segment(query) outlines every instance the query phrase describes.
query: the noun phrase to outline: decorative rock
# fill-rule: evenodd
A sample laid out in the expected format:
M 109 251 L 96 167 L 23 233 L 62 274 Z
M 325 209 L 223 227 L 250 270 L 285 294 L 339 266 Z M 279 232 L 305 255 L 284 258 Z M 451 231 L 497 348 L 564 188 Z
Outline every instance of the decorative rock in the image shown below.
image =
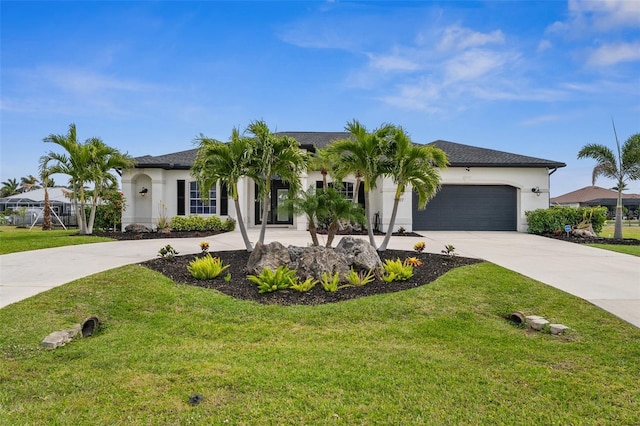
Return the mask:
M 528 322 L 528 325 L 533 329 L 537 331 L 539 331 L 543 329 L 545 325 L 550 324 L 548 323 L 550 322 L 543 318 L 539 318 Z
M 125 227 L 125 232 L 136 233 L 146 233 L 151 232 L 153 231 L 149 228 L 143 225 L 137 224 L 130 224 Z
M 281 265 L 289 265 L 291 262 L 291 258 L 288 249 L 278 242 L 273 242 L 266 245 L 259 242 L 257 242 L 248 260 L 246 267 L 248 274 L 258 275 L 262 272 L 263 268 L 267 268 L 273 270 L 277 269 Z
M 530 315 L 526 316 L 526 322 L 528 326 L 532 321 L 540 319 L 544 319 L 543 317 L 534 315 Z
M 46 348 L 53 349 L 64 345 L 72 340 L 76 337 L 81 333 L 81 324 L 75 324 L 72 329 L 57 331 L 53 332 L 46 337 L 42 340 L 41 345 Z
M 375 248 L 368 242 L 362 239 L 355 238 L 351 236 L 344 236 L 336 247 L 335 252 L 341 255 L 345 258 L 347 264 L 351 267 L 358 271 L 363 271 L 375 270 L 382 267 L 382 262 Z
M 289 247 L 289 252 L 292 259 L 290 267 L 296 270 L 299 277 L 304 279 L 311 277 L 317 280 L 321 280 L 324 272 L 331 275 L 338 273 L 340 277 L 345 277 L 349 271 L 349 266 L 344 257 L 339 254 L 331 248 L 321 247 L 311 247 L 300 249 L 296 247 Z
M 569 329 L 570 328 L 562 324 L 550 324 L 550 330 L 551 334 L 558 335 L 563 334 L 565 331 Z

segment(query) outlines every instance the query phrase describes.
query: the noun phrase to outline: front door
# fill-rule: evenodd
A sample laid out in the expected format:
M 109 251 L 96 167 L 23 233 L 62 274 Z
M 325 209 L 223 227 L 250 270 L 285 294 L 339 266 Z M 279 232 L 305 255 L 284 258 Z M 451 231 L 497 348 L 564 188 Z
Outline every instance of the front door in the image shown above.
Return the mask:
M 271 193 L 269 201 L 267 219 L 267 224 L 293 224 L 293 214 L 291 209 L 282 208 L 283 204 L 288 198 L 289 184 L 278 180 L 273 180 L 271 184 Z M 257 185 L 255 185 L 255 224 L 259 226 L 262 222 L 262 199 L 259 194 Z

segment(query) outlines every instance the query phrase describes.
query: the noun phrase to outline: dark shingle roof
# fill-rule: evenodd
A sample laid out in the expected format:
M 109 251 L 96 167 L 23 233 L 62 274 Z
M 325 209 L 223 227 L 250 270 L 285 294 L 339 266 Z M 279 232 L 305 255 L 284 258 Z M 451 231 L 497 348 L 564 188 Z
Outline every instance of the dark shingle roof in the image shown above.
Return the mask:
M 566 167 L 565 163 L 531 157 L 440 140 L 429 143 L 446 152 L 451 166 L 456 167 L 546 167 L 553 168 Z M 147 155 L 135 158 L 137 168 L 189 169 L 195 159 L 197 149 L 193 149 L 169 154 L 157 156 Z M 351 135 L 347 132 L 277 132 L 276 135 L 293 137 L 298 141 L 301 147 L 312 151 L 316 149 L 325 147 L 335 140 L 340 139 L 348 139 Z
M 565 163 L 542 159 L 489 149 L 476 147 L 442 140 L 438 140 L 428 144 L 439 148 L 446 152 L 451 167 L 546 167 L 553 168 L 566 167 Z

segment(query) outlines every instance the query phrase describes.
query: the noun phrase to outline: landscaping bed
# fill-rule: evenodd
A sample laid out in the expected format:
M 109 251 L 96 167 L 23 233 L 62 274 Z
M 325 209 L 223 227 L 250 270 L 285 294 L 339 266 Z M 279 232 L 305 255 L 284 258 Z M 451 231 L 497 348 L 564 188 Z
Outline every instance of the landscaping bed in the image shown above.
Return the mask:
M 406 281 L 396 281 L 388 283 L 378 279 L 361 287 L 344 287 L 335 292 L 325 291 L 320 283 L 308 292 L 300 292 L 290 289 L 277 291 L 270 293 L 259 293 L 256 285 L 247 280 L 247 273 L 245 269 L 250 253 L 244 250 L 212 252 L 212 256 L 220 258 L 224 264 L 230 266 L 222 275 L 212 280 L 196 280 L 187 270 L 187 265 L 199 255 L 176 256 L 171 259 L 159 258 L 141 263 L 147 267 L 163 274 L 176 282 L 191 285 L 217 290 L 235 298 L 254 301 L 263 304 L 294 305 L 313 305 L 343 301 L 360 297 L 400 291 L 418 287 L 430 283 L 440 276 L 455 268 L 481 262 L 481 260 L 462 257 L 394 250 L 388 250 L 379 253 L 381 260 L 389 259 L 394 260 L 399 259 L 403 260 L 409 257 L 417 257 L 424 265 L 414 267 L 414 275 Z M 227 274 L 231 274 L 231 279 L 228 283 L 223 279 Z

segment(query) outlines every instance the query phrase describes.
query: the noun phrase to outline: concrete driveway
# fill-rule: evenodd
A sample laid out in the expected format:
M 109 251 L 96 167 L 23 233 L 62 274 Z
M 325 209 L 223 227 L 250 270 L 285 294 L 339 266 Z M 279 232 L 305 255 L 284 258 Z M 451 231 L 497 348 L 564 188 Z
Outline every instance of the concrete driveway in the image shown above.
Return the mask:
M 453 244 L 458 255 L 483 259 L 517 272 L 584 299 L 640 328 L 640 258 L 547 238 L 515 232 L 428 231 L 419 233 L 424 237 L 393 237 L 388 248 L 410 250 L 417 241 L 425 241 L 427 252 L 440 253 L 446 244 Z M 169 243 L 181 254 L 198 253 L 200 240 L 210 241 L 211 250 L 232 250 L 244 248 L 239 231 L 231 233 L 204 238 L 124 241 L 72 246 L 11 254 L 0 256 L 0 308 L 73 280 L 106 270 L 156 257 L 158 249 Z M 305 246 L 311 241 L 307 232 L 273 228 L 266 231 L 266 242 L 279 241 L 285 244 Z M 251 241 L 257 241 L 258 229 L 249 231 Z

